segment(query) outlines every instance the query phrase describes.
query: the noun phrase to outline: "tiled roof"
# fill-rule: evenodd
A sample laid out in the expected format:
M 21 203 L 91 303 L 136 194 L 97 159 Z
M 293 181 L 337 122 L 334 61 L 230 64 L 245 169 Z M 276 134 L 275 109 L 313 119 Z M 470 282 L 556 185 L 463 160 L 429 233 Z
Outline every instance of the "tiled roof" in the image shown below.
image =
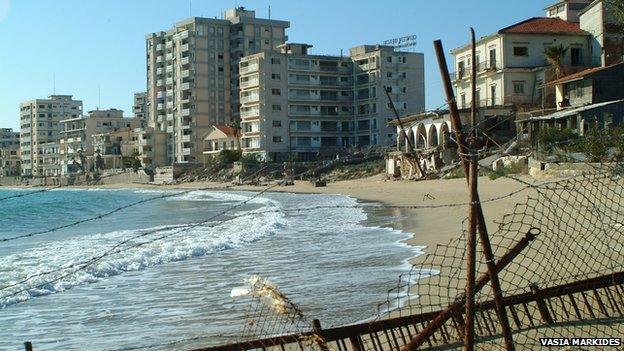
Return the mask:
M 556 80 L 549 82 L 548 85 L 554 85 L 571 81 L 577 80 L 601 71 L 613 68 L 613 67 L 624 64 L 624 63 L 617 63 L 609 66 L 589 68 L 579 72 L 568 75 Z
M 583 35 L 588 33 L 580 29 L 579 23 L 570 22 L 557 18 L 534 17 L 502 29 L 498 32 L 507 34 L 511 33 L 524 34 L 572 34 Z
M 236 131 L 231 126 L 225 125 L 214 125 L 214 127 L 222 132 L 228 136 L 233 137 L 237 136 L 236 135 Z

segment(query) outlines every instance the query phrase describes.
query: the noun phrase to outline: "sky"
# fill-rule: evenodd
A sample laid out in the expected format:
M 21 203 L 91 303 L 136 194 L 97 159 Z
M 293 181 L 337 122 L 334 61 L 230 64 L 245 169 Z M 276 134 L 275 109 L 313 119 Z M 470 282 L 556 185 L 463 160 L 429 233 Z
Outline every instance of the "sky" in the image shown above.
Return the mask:
M 478 37 L 490 34 L 501 28 L 531 17 L 544 15 L 543 8 L 549 4 L 549 0 L 482 0 L 474 1 L 442 0 L 430 1 L 420 0 L 386 1 L 348 0 L 260 0 L 240 1 L 204 0 L 0 0 L 0 127 L 19 129 L 18 111 L 20 102 L 36 98 L 44 98 L 54 93 L 71 95 L 83 101 L 85 111 L 96 109 L 117 108 L 124 110 L 126 116 L 132 116 L 133 92 L 146 90 L 145 57 L 145 34 L 170 29 L 175 23 L 192 15 L 199 17 L 220 17 L 224 10 L 237 6 L 255 9 L 257 17 L 266 18 L 271 7 L 271 18 L 290 21 L 291 25 L 287 32 L 290 41 L 312 44 L 311 54 L 339 54 L 342 48 L 346 54 L 349 48 L 363 44 L 376 44 L 392 38 L 415 34 L 417 39 L 416 51 L 425 54 L 425 73 L 426 107 L 431 110 L 445 103 L 432 42 L 440 38 L 447 53 L 453 48 L 469 43 L 469 27 L 474 26 Z M 452 57 L 446 54 L 450 65 Z

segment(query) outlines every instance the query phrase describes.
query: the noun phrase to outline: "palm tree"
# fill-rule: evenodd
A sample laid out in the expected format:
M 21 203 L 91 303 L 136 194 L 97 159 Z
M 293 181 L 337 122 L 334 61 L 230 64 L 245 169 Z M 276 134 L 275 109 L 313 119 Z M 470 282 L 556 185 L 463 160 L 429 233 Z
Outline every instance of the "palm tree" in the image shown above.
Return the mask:
M 560 78 L 563 72 L 563 59 L 568 49 L 568 48 L 561 45 L 558 46 L 551 46 L 546 48 L 544 53 L 547 61 L 552 66 L 553 66 L 556 78 Z
M 240 131 L 241 130 L 240 123 L 240 119 L 237 119 L 230 121 L 229 126 L 234 129 L 235 133 L 236 140 L 237 146 L 237 150 L 239 151 L 241 150 Z

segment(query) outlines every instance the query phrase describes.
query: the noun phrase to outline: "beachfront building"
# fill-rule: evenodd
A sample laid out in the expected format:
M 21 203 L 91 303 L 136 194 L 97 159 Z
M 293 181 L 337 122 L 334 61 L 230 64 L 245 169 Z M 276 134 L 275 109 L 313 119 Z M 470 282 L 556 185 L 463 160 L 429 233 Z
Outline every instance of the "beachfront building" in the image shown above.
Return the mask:
M 73 99 L 71 95 L 52 95 L 45 99 L 36 99 L 20 103 L 20 148 L 22 172 L 22 176 L 43 176 L 43 171 L 42 152 L 41 145 L 46 143 L 57 142 L 61 137 L 61 130 L 60 121 L 65 119 L 74 118 L 79 118 L 82 114 L 82 101 Z
M 546 128 L 568 129 L 580 136 L 585 135 L 587 131 L 593 128 L 606 129 L 622 125 L 624 121 L 624 63 L 620 63 L 609 66 L 588 69 L 551 82 L 555 87 L 557 98 L 557 111 L 549 114 L 528 115 L 518 120 L 518 130 L 523 131 L 522 135 L 534 145 L 538 146 L 540 131 Z
M 212 126 L 210 131 L 204 138 L 204 163 L 223 150 L 240 150 L 240 140 L 235 129 L 231 126 L 219 125 Z
M 11 128 L 0 128 L 0 177 L 19 176 L 21 172 L 20 169 L 21 160 L 19 150 L 20 141 L 19 139 L 20 133 L 15 131 Z
M 203 18 L 195 17 L 179 22 L 171 30 L 149 34 L 146 39 L 147 59 L 147 93 L 149 125 L 157 130 L 169 133 L 170 137 L 168 151 L 171 161 L 182 163 L 202 162 L 203 154 L 203 137 L 209 132 L 211 125 L 225 125 L 238 118 L 239 110 L 238 71 L 238 63 L 241 58 L 250 54 L 272 49 L 285 42 L 287 38 L 285 32 L 289 25 L 286 21 L 256 18 L 255 11 L 239 7 L 225 12 L 223 19 Z
M 553 94 L 544 90 L 544 84 L 553 78 L 553 74 L 544 52 L 550 47 L 562 46 L 567 49 L 561 60 L 563 65 L 562 70 L 567 73 L 601 64 L 598 56 L 592 56 L 589 47 L 589 34 L 581 29 L 579 23 L 569 22 L 556 17 L 548 18 L 535 17 L 502 29 L 477 41 L 476 56 L 472 58 L 470 45 L 465 45 L 452 51 L 455 61 L 456 72 L 453 78 L 459 108 L 469 108 L 472 100 L 475 99 L 479 107 L 497 107 L 532 108 L 550 106 Z M 471 66 L 474 59 L 477 67 L 477 87 L 475 97 L 471 96 Z
M 147 126 L 147 92 L 138 92 L 134 94 L 134 98 L 133 111 L 134 117 L 142 121 L 143 121 L 141 127 Z
M 385 124 L 394 116 L 384 92 L 384 86 L 388 89 L 400 114 L 424 111 L 424 60 L 422 54 L 396 51 L 392 47 L 375 45 L 360 46 L 350 50 L 350 56 L 313 55 L 308 52 L 311 45 L 292 43 L 279 45 L 278 49 L 244 57 L 240 62 L 241 142 L 244 153 L 257 153 L 266 159 L 276 161 L 284 160 L 295 153 L 301 161 L 326 156 L 334 156 L 346 148 L 354 146 L 362 147 L 394 144 L 396 132 Z
M 100 155 L 104 164 L 104 169 L 115 169 L 124 167 L 124 159 L 137 157 L 143 166 L 150 164 L 154 166 L 164 166 L 168 163 L 166 148 L 166 142 L 168 135 L 166 132 L 158 131 L 150 127 L 145 128 L 127 128 L 105 133 L 93 135 L 93 146 L 95 150 L 95 156 Z
M 139 118 L 124 118 L 122 110 L 114 109 L 98 110 L 89 111 L 87 115 L 74 118 L 60 120 L 61 128 L 60 150 L 62 175 L 70 173 L 77 170 L 73 165 L 81 162 L 81 155 L 86 158 L 94 155 L 93 139 L 92 136 L 96 134 L 101 134 L 122 129 L 131 129 L 138 128 L 143 124 L 143 120 Z
M 42 171 L 41 176 L 46 177 L 57 177 L 61 175 L 60 156 L 60 147 L 58 142 L 46 142 L 48 143 L 39 144 L 39 147 L 41 155 L 41 167 Z

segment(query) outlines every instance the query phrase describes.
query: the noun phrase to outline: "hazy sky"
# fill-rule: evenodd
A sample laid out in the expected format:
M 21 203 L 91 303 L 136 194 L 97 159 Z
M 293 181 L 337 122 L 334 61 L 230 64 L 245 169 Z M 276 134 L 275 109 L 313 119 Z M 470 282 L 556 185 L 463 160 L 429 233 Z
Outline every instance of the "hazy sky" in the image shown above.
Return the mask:
M 478 36 L 486 35 L 506 26 L 527 18 L 544 15 L 543 8 L 550 3 L 544 0 L 511 1 L 507 0 L 481 0 L 475 1 L 441 0 L 434 1 L 416 0 L 392 1 L 314 0 L 192 1 L 191 7 L 188 0 L 0 0 L 0 127 L 11 127 L 18 129 L 19 102 L 35 98 L 43 98 L 53 93 L 54 86 L 57 94 L 70 94 L 83 101 L 85 112 L 98 106 L 98 86 L 100 90 L 99 107 L 103 109 L 113 107 L 122 109 L 131 117 L 133 92 L 146 90 L 145 61 L 145 34 L 168 29 L 176 22 L 188 17 L 191 10 L 193 16 L 219 17 L 223 10 L 236 6 L 255 9 L 257 17 L 267 17 L 270 4 L 272 19 L 290 20 L 289 41 L 313 44 L 312 54 L 339 54 L 340 50 L 363 44 L 374 44 L 390 38 L 413 34 L 418 36 L 417 51 L 425 53 L 426 92 L 427 108 L 439 107 L 444 100 L 432 44 L 434 39 L 442 39 L 446 51 L 466 43 L 469 37 L 469 27 L 474 25 Z

